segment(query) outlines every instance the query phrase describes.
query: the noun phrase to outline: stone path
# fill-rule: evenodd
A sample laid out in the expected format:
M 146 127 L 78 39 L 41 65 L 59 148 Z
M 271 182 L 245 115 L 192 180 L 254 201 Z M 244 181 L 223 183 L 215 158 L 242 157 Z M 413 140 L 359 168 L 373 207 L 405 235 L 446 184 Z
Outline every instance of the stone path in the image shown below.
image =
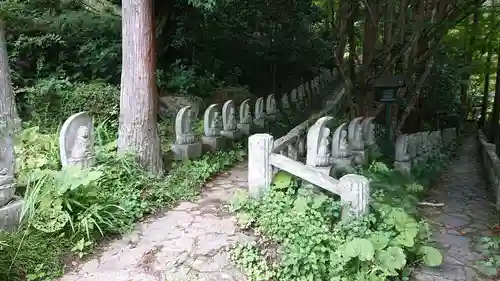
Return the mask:
M 437 268 L 422 268 L 413 275 L 413 281 L 464 281 L 495 280 L 481 277 L 474 267 L 475 263 L 481 256 L 476 249 L 476 243 L 481 236 L 490 234 L 489 230 L 496 216 L 496 211 L 490 200 L 490 193 L 487 189 L 487 185 L 479 160 L 476 137 L 469 137 L 459 149 L 456 157 L 448 168 L 443 172 L 430 196 L 430 201 L 445 203 L 445 208 L 431 208 L 427 207 L 423 209 L 426 218 L 430 219 L 431 223 L 435 228 L 434 238 L 437 244 L 443 251 L 444 261 L 443 265 Z
M 133 232 L 107 246 L 100 255 L 80 265 L 73 271 L 60 278 L 60 281 L 244 281 L 244 275 L 232 266 L 226 250 L 231 244 L 254 239 L 237 231 L 235 218 L 224 211 L 223 203 L 229 200 L 236 190 L 247 188 L 247 166 L 245 162 L 227 172 L 219 175 L 206 184 L 201 198 L 195 202 L 182 202 L 175 208 L 148 222 L 140 223 Z M 444 203 L 445 208 L 434 208 L 426 207 L 422 210 L 436 230 L 434 237 L 439 247 L 443 250 L 444 264 L 437 268 L 422 268 L 416 271 L 412 277 L 413 281 L 485 281 L 489 279 L 480 277 L 474 266 L 475 261 L 481 258 L 475 243 L 481 236 L 490 234 L 489 229 L 496 215 L 495 209 L 490 200 L 481 168 L 475 139 L 471 136 L 459 149 L 458 155 L 449 167 L 443 172 L 430 196 L 432 201 Z
M 224 212 L 222 205 L 225 201 L 229 200 L 237 189 L 247 187 L 247 163 L 238 165 L 230 171 L 219 175 L 206 184 L 201 198 L 195 202 L 182 202 L 175 208 L 149 222 L 140 223 L 132 233 L 121 239 L 113 242 L 97 257 L 79 266 L 73 271 L 62 277 L 59 281 L 236 281 L 244 280 L 244 276 L 230 264 L 226 250 L 229 245 L 241 241 L 248 241 L 253 238 L 237 232 L 235 218 Z

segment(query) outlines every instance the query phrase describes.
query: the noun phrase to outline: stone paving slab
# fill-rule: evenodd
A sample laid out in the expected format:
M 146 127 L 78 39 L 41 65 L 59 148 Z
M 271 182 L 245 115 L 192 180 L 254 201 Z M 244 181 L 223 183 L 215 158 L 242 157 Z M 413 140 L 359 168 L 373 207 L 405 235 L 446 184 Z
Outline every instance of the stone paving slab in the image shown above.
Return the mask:
M 457 156 L 441 175 L 431 192 L 429 200 L 445 204 L 444 208 L 432 208 L 428 207 L 422 208 L 422 212 L 433 228 L 433 237 L 437 245 L 442 251 L 444 261 L 442 266 L 435 268 L 424 267 L 416 271 L 413 276 L 413 281 L 481 281 L 492 280 L 482 276 L 475 268 L 476 261 L 482 258 L 477 249 L 477 242 L 480 237 L 491 234 L 489 230 L 496 216 L 496 211 L 490 196 L 480 162 L 477 147 L 477 140 L 473 137 L 469 137 L 458 150 Z
M 254 239 L 237 231 L 235 217 L 227 214 L 222 208 L 222 204 L 230 199 L 236 190 L 247 187 L 247 163 L 238 165 L 229 171 L 217 176 L 205 185 L 201 198 L 195 202 L 181 202 L 177 207 L 150 221 L 138 224 L 133 232 L 107 246 L 103 252 L 96 257 L 80 265 L 73 271 L 58 279 L 62 281 L 238 281 L 245 280 L 245 276 L 231 265 L 227 251 L 228 246 L 238 242 L 249 241 Z

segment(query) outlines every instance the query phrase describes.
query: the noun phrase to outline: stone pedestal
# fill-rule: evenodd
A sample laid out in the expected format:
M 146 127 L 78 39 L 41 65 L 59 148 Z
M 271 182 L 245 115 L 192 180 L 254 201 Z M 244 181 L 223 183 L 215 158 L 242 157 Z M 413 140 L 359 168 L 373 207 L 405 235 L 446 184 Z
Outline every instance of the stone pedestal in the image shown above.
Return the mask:
M 345 158 L 332 158 L 333 167 L 337 169 L 338 168 L 348 167 L 352 167 L 352 157 L 349 157 Z
M 195 159 L 201 157 L 202 153 L 202 143 L 200 142 L 194 142 L 196 143 L 186 144 L 172 144 L 172 145 L 171 149 L 174 155 L 174 160 L 188 160 Z
M 202 136 L 201 140 L 203 148 L 203 151 L 217 151 L 223 149 L 225 146 L 226 141 L 225 137 L 221 136 L 211 137 L 206 136 Z
M 233 130 L 227 131 L 223 130 L 222 132 L 221 130 L 221 135 L 231 140 L 236 141 L 241 139 L 242 137 L 242 135 L 241 131 L 237 130 Z
M 0 207 L 0 230 L 5 231 L 12 231 L 16 230 L 20 222 L 21 214 L 23 208 L 24 200 L 20 197 L 15 196 L 11 199 L 9 203 L 2 207 Z
M 277 119 L 277 115 L 275 112 L 274 114 L 270 114 L 266 115 L 266 119 L 270 121 L 276 121 Z
M 15 184 L 13 183 L 9 183 L 11 184 L 5 184 L 1 186 L 0 187 L 0 206 L 4 206 L 5 205 L 14 197 L 15 189 Z
M 68 162 L 67 165 L 77 167 L 81 169 L 94 166 L 96 162 L 96 158 L 93 156 L 89 157 L 83 158 L 73 158 L 69 157 L 67 161 Z
M 354 159 L 354 163 L 355 165 L 359 165 L 361 166 L 366 164 L 367 158 L 364 150 L 360 151 L 354 150 L 355 151 L 351 151 L 351 155 L 352 154 Z
M 239 123 L 237 125 L 238 131 L 239 129 L 242 133 L 243 134 L 247 136 L 251 135 L 251 132 L 252 128 L 251 124 L 247 124 Z
M 410 173 L 411 169 L 411 162 L 394 161 L 394 166 L 395 170 L 405 173 Z
M 332 158 L 332 164 L 333 164 L 331 172 L 331 176 L 335 178 L 339 178 L 342 174 L 347 174 L 352 173 L 354 172 L 353 163 L 353 158 L 354 157 L 350 156 L 346 158 Z
M 261 131 L 265 128 L 266 124 L 266 122 L 264 118 L 258 118 L 254 120 L 254 124 L 255 124 L 257 130 Z

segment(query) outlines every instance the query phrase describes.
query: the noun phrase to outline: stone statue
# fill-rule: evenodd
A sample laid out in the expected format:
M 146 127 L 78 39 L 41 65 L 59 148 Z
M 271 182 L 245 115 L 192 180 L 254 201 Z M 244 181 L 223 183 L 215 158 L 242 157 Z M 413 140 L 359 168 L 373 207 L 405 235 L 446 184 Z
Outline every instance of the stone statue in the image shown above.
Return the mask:
M 234 102 L 235 101 L 229 100 L 224 103 L 222 110 L 223 127 L 224 131 L 230 131 L 236 129 L 236 123 L 235 114 L 234 107 L 235 109 Z
M 81 168 L 90 166 L 87 160 L 92 157 L 92 151 L 91 153 L 92 145 L 89 138 L 89 130 L 87 126 L 80 126 L 77 130 L 76 137 L 72 146 L 70 156 L 68 159 L 68 163 L 74 166 L 83 167 Z
M 228 122 L 228 130 L 236 130 L 237 128 L 237 124 L 235 108 L 233 107 L 231 107 L 229 111 Z
M 289 109 L 290 107 L 289 99 L 288 94 L 289 93 L 284 93 L 281 98 L 281 102 L 283 109 Z
M 395 150 L 395 160 L 398 162 L 406 162 L 410 161 L 411 157 L 411 156 L 409 152 L 409 140 L 408 135 L 404 134 L 400 136 L 399 136 L 397 140 L 396 139 Z
M 205 110 L 204 117 L 204 135 L 201 139 L 203 148 L 207 151 L 216 151 L 222 149 L 225 145 L 225 139 L 221 136 L 223 127 L 221 115 L 219 111 L 219 104 L 212 104 Z
M 355 118 L 349 123 L 348 128 L 348 139 L 349 145 L 351 150 L 356 151 L 363 151 L 364 149 L 364 144 L 362 130 L 360 122 L 362 118 L 363 117 L 358 117 L 356 118 Z
M 291 101 L 292 103 L 296 103 L 298 99 L 297 98 L 297 90 L 298 89 L 294 88 L 291 93 L 291 97 L 290 95 Z
M 0 139 L 0 146 L 1 144 L 0 153 L 0 186 L 12 183 L 14 180 L 15 163 L 14 154 L 14 145 L 11 136 L 2 136 Z
M 250 111 L 250 107 L 249 103 L 250 101 L 251 100 L 247 99 L 243 101 L 240 106 L 240 124 L 250 124 L 252 120 L 252 117 Z
M 355 132 L 353 142 L 353 148 L 362 149 L 364 149 L 364 145 L 362 127 L 359 125 L 355 127 Z
M 193 133 L 191 127 L 191 119 L 192 115 L 191 110 L 189 105 L 185 107 L 181 108 L 177 114 L 175 123 L 176 141 L 175 143 L 180 145 L 187 144 L 195 143 L 197 140 L 196 136 Z
M 277 110 L 275 96 L 274 94 L 271 94 L 267 96 L 266 101 L 266 117 L 271 120 L 275 120 L 277 117 Z
M 321 136 L 320 141 L 318 145 L 318 150 L 317 154 L 316 163 L 319 166 L 326 166 L 330 164 L 330 158 L 331 156 L 329 144 L 329 140 L 328 138 L 330 134 L 330 129 L 323 127 L 320 136 Z
M 80 167 L 89 167 L 95 164 L 95 158 L 93 148 L 93 125 L 91 117 L 85 112 L 81 112 L 76 114 L 75 114 L 66 120 L 61 129 L 60 136 L 60 146 L 61 162 L 63 167 L 70 165 Z
M 396 141 L 395 148 L 395 157 L 394 168 L 400 172 L 409 173 L 411 170 L 413 160 L 417 160 L 412 158 L 410 148 L 411 142 L 410 144 L 411 138 L 409 135 L 403 134 L 398 137 Z
M 239 113 L 240 119 L 239 117 L 239 122 L 237 125 L 238 130 L 240 130 L 243 134 L 247 136 L 251 134 L 253 120 L 251 115 L 249 101 L 250 103 L 250 99 L 245 99 L 240 105 L 240 109 Z
M 255 109 L 255 118 L 254 123 L 256 126 L 256 127 L 261 129 L 265 128 L 266 124 L 264 109 L 264 99 L 261 97 L 260 97 L 256 100 Z
M 255 118 L 258 119 L 263 118 L 265 117 L 264 106 L 264 99 L 261 97 L 259 97 L 256 102 L 255 113 Z
M 330 160 L 331 156 L 329 144 L 330 129 L 326 127 L 328 122 L 334 117 L 326 116 L 318 119 L 314 125 L 309 128 L 307 135 L 307 147 L 306 164 L 315 167 L 326 167 L 331 165 Z
M 213 104 L 209 106 L 205 112 L 204 119 L 204 130 L 205 136 L 210 137 L 217 137 L 221 135 L 222 125 L 222 120 L 220 114 L 218 110 L 218 104 Z
M 223 130 L 221 134 L 226 137 L 233 140 L 239 139 L 241 137 L 241 133 L 237 128 L 237 124 L 235 108 L 234 102 L 233 100 L 229 100 L 224 103 L 222 110 Z
M 201 156 L 202 152 L 202 144 L 198 137 L 192 132 L 191 124 L 192 120 L 191 107 L 189 106 L 185 106 L 178 111 L 175 121 L 175 125 L 176 141 L 171 147 L 175 160 L 180 160 L 195 159 Z M 204 133 L 210 133 L 210 128 L 212 124 L 211 120 L 207 122 L 208 117 L 205 111 L 204 122 Z M 215 115 L 215 111 L 212 110 L 213 114 L 207 114 L 211 116 Z
M 347 136 L 348 133 L 346 127 L 346 123 L 343 123 L 336 129 L 333 135 L 332 140 L 332 157 L 337 158 L 346 158 L 350 156 L 348 145 L 348 141 Z
M 374 135 L 375 124 L 373 123 L 374 117 L 366 117 L 361 123 L 361 124 L 363 131 L 363 135 L 365 147 L 367 146 L 371 146 L 375 144 L 375 140 Z
M 304 86 L 302 83 L 298 88 L 298 98 L 300 102 L 301 100 L 301 103 L 304 99 Z

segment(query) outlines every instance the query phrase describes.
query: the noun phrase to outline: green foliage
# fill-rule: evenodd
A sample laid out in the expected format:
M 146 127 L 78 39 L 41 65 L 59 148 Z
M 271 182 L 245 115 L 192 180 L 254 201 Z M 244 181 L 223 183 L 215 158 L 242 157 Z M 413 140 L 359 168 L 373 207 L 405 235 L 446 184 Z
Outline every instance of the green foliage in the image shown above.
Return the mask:
M 439 156 L 430 160 L 423 168 L 417 169 L 413 175 L 407 176 L 391 170 L 382 162 L 374 162 L 366 169 L 361 172 L 371 180 L 372 201 L 370 214 L 356 220 L 340 221 L 341 204 L 337 196 L 331 196 L 300 185 L 290 174 L 279 172 L 274 177 L 272 187 L 268 194 L 259 200 L 249 199 L 245 193 L 239 194 L 231 203 L 232 209 L 238 211 L 238 222 L 241 228 L 254 228 L 261 239 L 258 243 L 238 245 L 232 252 L 232 260 L 249 275 L 251 280 L 336 280 L 340 281 L 377 280 L 381 281 L 396 277 L 408 280 L 409 267 L 420 261 L 429 266 L 436 266 L 442 263 L 442 257 L 439 251 L 429 245 L 429 230 L 426 222 L 417 218 L 416 203 L 425 190 L 421 179 L 432 175 L 444 162 L 445 156 Z
M 491 276 L 496 276 L 499 274 L 498 269 L 500 266 L 500 236 L 492 236 L 490 237 L 482 237 L 480 241 L 480 245 L 479 250 L 480 248 L 482 254 L 485 258 L 484 260 L 477 262 L 477 267 L 480 271 L 486 275 Z
M 202 97 L 208 97 L 211 92 L 218 86 L 220 86 L 213 74 L 198 75 L 194 67 L 189 67 L 181 63 L 181 61 L 177 59 L 170 67 L 166 73 L 161 70 L 157 70 L 157 84 L 160 89 L 175 93 L 196 95 Z
M 0 241 L 4 241 L 0 250 L 0 280 L 15 280 L 26 274 L 31 276 L 32 280 L 51 280 L 62 273 L 62 257 L 70 252 L 81 257 L 90 252 L 103 235 L 128 232 L 137 220 L 161 207 L 167 207 L 180 200 L 187 200 L 198 194 L 202 184 L 214 174 L 244 158 L 245 152 L 239 144 L 234 150 L 212 154 L 206 154 L 198 160 L 174 164 L 171 171 L 162 178 L 143 173 L 132 155 L 116 157 L 114 140 L 110 143 L 104 142 L 105 138 L 100 138 L 103 145 L 97 147 L 97 165 L 90 169 L 77 170 L 69 167 L 61 170 L 58 158 L 57 134 L 41 134 L 36 127 L 23 130 L 16 144 L 18 155 L 17 176 L 25 201 L 21 231 L 11 234 L 0 233 Z M 96 126 L 96 135 L 105 136 L 107 132 L 99 132 L 107 126 Z
M 2 15 L 7 23 L 6 28 L 7 45 L 12 71 L 13 84 L 23 87 L 32 84 L 34 80 L 54 76 L 65 76 L 75 79 L 87 81 L 94 79 L 101 79 L 111 82 L 119 82 L 121 53 L 120 38 L 120 18 L 110 13 L 92 13 L 77 1 L 30 1 L 10 0 L 2 2 Z
M 99 123 L 108 120 L 116 122 L 107 123 L 110 126 L 116 128 L 118 118 L 119 106 L 119 90 L 115 87 L 111 85 L 97 82 L 87 83 L 72 82 L 67 79 L 48 78 L 39 80 L 33 86 L 24 88 L 18 91 L 23 93 L 24 101 L 22 111 L 24 114 L 24 119 L 28 120 L 35 124 L 43 124 L 43 128 L 48 131 L 52 131 L 65 121 L 70 115 L 78 112 L 85 111 Z

